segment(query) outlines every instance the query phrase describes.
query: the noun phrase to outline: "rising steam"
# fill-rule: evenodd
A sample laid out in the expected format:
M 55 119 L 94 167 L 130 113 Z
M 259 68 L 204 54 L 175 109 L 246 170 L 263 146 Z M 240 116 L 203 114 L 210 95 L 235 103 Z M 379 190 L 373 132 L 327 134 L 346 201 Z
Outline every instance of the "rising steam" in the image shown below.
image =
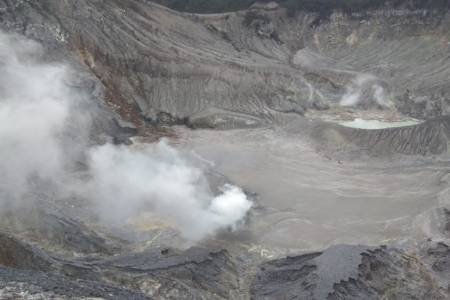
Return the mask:
M 0 139 L 0 192 L 2 201 L 20 201 L 25 195 L 37 174 L 42 180 L 60 178 L 63 169 L 62 149 L 57 138 L 63 131 L 69 114 L 68 91 L 63 81 L 66 76 L 66 68 L 60 65 L 40 64 L 36 62 L 35 58 L 40 56 L 42 52 L 38 44 L 9 35 L 0 33 Z
M 157 144 L 147 146 L 138 150 L 123 146 L 106 145 L 91 150 L 90 162 L 93 178 L 91 182 L 93 187 L 92 192 L 96 193 L 102 207 L 101 211 L 107 216 L 123 220 L 130 216 L 136 215 L 140 210 L 150 209 L 177 225 L 185 237 L 191 240 L 198 240 L 207 235 L 212 234 L 221 228 L 233 226 L 243 218 L 251 206 L 245 195 L 239 188 L 229 185 L 224 186 L 221 195 L 214 197 L 210 192 L 202 171 L 194 167 L 175 150 L 164 141 Z
M 358 106 L 356 105 L 367 107 L 374 105 L 381 107 L 391 107 L 392 105 L 391 101 L 387 98 L 386 92 L 378 78 L 370 74 L 357 74 L 355 77 L 346 88 L 346 92 L 341 99 L 340 105 L 345 106 Z
M 26 194 L 33 191 L 36 180 L 50 182 L 59 187 L 58 190 L 69 189 L 78 196 L 87 197 L 95 202 L 102 217 L 121 222 L 144 211 L 150 211 L 156 213 L 172 222 L 186 239 L 197 241 L 223 228 L 233 228 L 243 219 L 252 205 L 240 188 L 230 185 L 223 186 L 221 195 L 214 195 L 210 190 L 202 170 L 193 166 L 189 161 L 164 141 L 160 143 L 137 148 L 107 144 L 91 148 L 87 147 L 83 149 L 87 167 L 87 178 L 81 185 L 69 168 L 75 158 L 66 149 L 79 146 L 65 134 L 72 123 L 80 119 L 75 116 L 80 113 L 74 104 L 77 98 L 67 84 L 70 80 L 67 67 L 59 64 L 39 63 L 43 51 L 40 46 L 34 42 L 0 32 L 0 141 L 0 203 L 11 202 L 20 202 Z

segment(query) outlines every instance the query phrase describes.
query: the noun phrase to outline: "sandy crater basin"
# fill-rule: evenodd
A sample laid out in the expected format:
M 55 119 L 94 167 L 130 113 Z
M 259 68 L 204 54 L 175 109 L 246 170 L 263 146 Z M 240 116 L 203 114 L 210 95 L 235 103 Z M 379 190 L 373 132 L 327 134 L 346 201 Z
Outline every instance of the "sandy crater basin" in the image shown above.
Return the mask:
M 437 195 L 440 189 L 438 182 L 445 164 L 424 164 L 413 160 L 382 164 L 369 161 L 337 161 L 321 156 L 306 142 L 297 136 L 289 135 L 274 129 L 240 130 L 222 131 L 200 130 L 193 131 L 181 128 L 177 130 L 180 138 L 176 143 L 176 147 L 192 153 L 237 184 L 248 190 L 258 194 L 247 230 L 251 234 L 246 237 L 248 243 L 262 245 L 279 249 L 304 250 L 322 249 L 334 244 L 343 243 L 377 245 L 381 243 L 400 242 L 417 238 L 423 238 L 422 225 L 418 220 L 424 220 L 423 215 L 434 209 L 438 204 Z

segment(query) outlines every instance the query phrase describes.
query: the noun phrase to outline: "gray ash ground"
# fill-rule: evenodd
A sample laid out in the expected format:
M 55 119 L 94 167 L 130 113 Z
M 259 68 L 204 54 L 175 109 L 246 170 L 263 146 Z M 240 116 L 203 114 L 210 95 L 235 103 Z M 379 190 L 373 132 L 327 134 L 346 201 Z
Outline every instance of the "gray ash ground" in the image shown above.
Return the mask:
M 214 168 L 231 180 L 256 193 L 258 206 L 249 225 L 255 243 L 299 250 L 315 250 L 341 243 L 376 245 L 420 236 L 420 226 L 416 221 L 418 216 L 439 206 L 436 194 L 443 188 L 438 185 L 440 177 L 448 167 L 448 162 L 426 163 L 409 158 L 383 163 L 364 159 L 360 160 L 326 157 L 317 153 L 313 147 L 295 135 L 283 134 L 282 130 L 267 129 L 265 130 L 205 131 L 183 131 L 186 137 L 180 146 L 188 149 L 212 164 Z

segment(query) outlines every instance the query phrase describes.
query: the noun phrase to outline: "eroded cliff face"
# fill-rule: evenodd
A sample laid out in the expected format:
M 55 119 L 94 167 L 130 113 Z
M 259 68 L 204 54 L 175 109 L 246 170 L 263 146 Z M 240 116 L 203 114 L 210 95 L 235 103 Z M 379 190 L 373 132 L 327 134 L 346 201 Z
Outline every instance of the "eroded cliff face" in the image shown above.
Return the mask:
M 256 5 L 246 11 L 213 15 L 198 15 L 178 13 L 147 1 L 87 1 L 32 1 L 2 2 L 1 7 L 2 27 L 34 37 L 57 49 L 62 47 L 71 51 L 106 87 L 106 102 L 126 119 L 140 126 L 145 122 L 180 123 L 203 127 L 231 127 L 254 126 L 278 120 L 287 114 L 302 114 L 307 110 L 322 110 L 340 103 L 350 88 L 355 85 L 363 100 L 351 104 L 365 109 L 374 107 L 397 111 L 419 118 L 429 118 L 448 114 L 449 87 L 445 84 L 449 74 L 450 18 L 447 11 L 434 7 L 429 9 L 393 8 L 386 5 L 377 9 L 347 13 L 335 11 L 326 17 L 316 12 L 300 10 L 293 16 L 285 9 L 272 4 Z

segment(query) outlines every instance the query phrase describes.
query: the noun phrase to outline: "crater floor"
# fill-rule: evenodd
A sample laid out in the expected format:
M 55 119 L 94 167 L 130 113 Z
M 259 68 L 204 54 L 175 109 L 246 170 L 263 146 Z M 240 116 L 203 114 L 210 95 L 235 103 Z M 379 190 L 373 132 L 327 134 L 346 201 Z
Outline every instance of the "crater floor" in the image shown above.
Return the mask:
M 448 163 L 427 163 L 421 160 L 407 159 L 382 163 L 370 158 L 350 161 L 333 159 L 317 153 L 311 145 L 300 137 L 288 134 L 279 129 L 262 129 L 223 131 L 199 130 L 195 131 L 179 128 L 178 133 L 181 138 L 175 142 L 178 148 L 191 151 L 204 162 L 222 173 L 232 181 L 257 194 L 255 214 L 250 218 L 249 230 L 251 234 L 246 242 L 258 244 L 271 248 L 289 250 L 317 250 L 338 243 L 377 245 L 390 242 L 398 242 L 423 237 L 421 225 L 417 217 L 436 207 L 438 201 L 436 196 L 440 188 L 438 184 L 444 169 L 448 167 Z

